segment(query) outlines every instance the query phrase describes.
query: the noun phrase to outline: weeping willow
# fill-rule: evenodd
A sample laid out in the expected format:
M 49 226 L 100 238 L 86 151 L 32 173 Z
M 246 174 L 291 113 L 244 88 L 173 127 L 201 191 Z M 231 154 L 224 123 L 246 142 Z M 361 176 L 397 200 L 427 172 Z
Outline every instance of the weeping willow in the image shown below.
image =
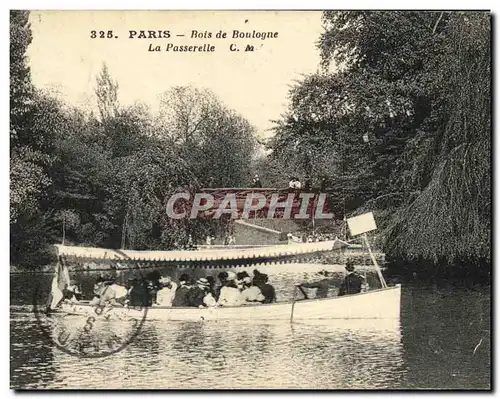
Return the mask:
M 396 213 L 388 229 L 386 237 L 386 251 L 397 256 L 413 259 L 423 259 L 450 263 L 468 261 L 491 262 L 491 119 L 490 86 L 491 82 L 490 59 L 490 15 L 485 13 L 456 13 L 449 21 L 442 44 L 444 49 L 441 65 L 443 72 L 436 76 L 436 86 L 442 91 L 444 100 L 436 110 L 441 122 L 439 129 L 431 135 L 432 145 L 422 145 L 420 151 L 432 151 L 433 172 L 429 183 L 424 187 Z M 429 163 L 429 156 L 420 157 Z M 419 170 L 421 165 L 417 164 L 415 169 Z

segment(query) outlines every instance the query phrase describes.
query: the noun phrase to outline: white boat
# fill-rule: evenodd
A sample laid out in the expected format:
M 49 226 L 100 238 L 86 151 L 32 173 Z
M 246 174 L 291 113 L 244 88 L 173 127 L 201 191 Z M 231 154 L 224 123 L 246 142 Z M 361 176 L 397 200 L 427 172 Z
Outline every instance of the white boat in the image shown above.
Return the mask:
M 150 307 L 142 310 L 120 306 L 107 307 L 100 317 L 115 318 L 119 319 L 132 317 L 136 319 L 144 317 L 150 320 L 187 321 L 249 320 L 254 321 L 286 320 L 291 321 L 337 319 L 399 319 L 400 309 L 401 285 L 387 286 L 381 270 L 371 250 L 365 233 L 363 238 L 380 281 L 382 288 L 356 294 L 326 298 L 296 300 L 296 291 L 292 301 L 267 304 L 249 304 L 237 307 L 185 308 Z M 59 255 L 71 258 L 101 259 L 105 258 L 126 259 L 136 264 L 159 261 L 174 262 L 214 262 L 226 260 L 246 263 L 250 265 L 282 261 L 294 256 L 313 253 L 336 250 L 350 246 L 350 244 L 337 238 L 335 240 L 315 243 L 272 246 L 255 248 L 202 251 L 134 251 L 110 250 L 94 248 L 57 246 Z M 58 311 L 72 315 L 95 315 L 95 309 L 88 303 L 62 303 Z M 57 286 L 57 276 L 64 276 L 60 264 L 56 269 L 53 286 Z
M 231 320 L 272 321 L 282 320 L 289 321 L 336 319 L 398 319 L 400 315 L 400 307 L 401 285 L 379 289 L 357 294 L 329 298 L 300 300 L 293 302 L 287 302 L 267 304 L 247 305 L 235 307 L 193 308 L 178 307 L 170 308 L 155 306 L 144 309 L 139 309 L 116 306 L 105 309 L 102 315 L 108 318 L 128 318 L 154 320 L 181 321 L 208 321 Z M 87 303 L 79 303 L 73 304 L 63 303 L 60 310 L 66 314 L 87 316 L 95 313 L 95 308 Z

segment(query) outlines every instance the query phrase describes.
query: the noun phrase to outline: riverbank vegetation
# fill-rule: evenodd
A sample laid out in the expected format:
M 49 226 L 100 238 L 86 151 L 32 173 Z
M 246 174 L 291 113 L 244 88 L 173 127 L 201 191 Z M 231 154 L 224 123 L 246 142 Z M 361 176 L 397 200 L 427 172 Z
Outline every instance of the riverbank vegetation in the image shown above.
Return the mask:
M 255 147 L 255 130 L 247 120 L 226 106 L 211 91 L 189 87 L 174 87 L 162 94 L 159 112 L 154 113 L 144 105 L 123 106 L 118 103 L 119 83 L 114 81 L 105 64 L 96 80 L 95 92 L 96 104 L 95 111 L 87 111 L 65 103 L 49 92 L 37 89 L 32 85 L 26 51 L 31 41 L 28 12 L 14 11 L 11 15 L 11 118 L 10 133 L 11 263 L 32 268 L 41 265 L 51 256 L 48 244 L 65 242 L 112 248 L 169 249 L 188 241 L 189 234 L 195 240 L 224 226 L 214 226 L 207 222 L 192 220 L 173 221 L 166 218 L 164 208 L 165 202 L 176 190 L 211 185 L 218 187 L 244 186 L 251 178 L 250 165 Z
M 330 190 L 340 193 L 338 211 L 345 200 L 346 213 L 350 215 L 372 209 L 376 214 L 385 240 L 384 249 L 388 256 L 398 260 L 396 268 L 403 268 L 415 263 L 426 264 L 429 269 L 441 273 L 447 268 L 465 268 L 488 273 L 491 259 L 491 92 L 490 14 L 481 12 L 380 12 L 351 11 L 347 12 L 325 12 L 323 18 L 325 30 L 319 41 L 323 70 L 307 77 L 293 87 L 290 93 L 290 107 L 278 124 L 271 146 L 273 162 L 292 164 L 305 175 L 322 175 L 330 179 Z
M 227 107 L 210 91 L 191 87 L 175 87 L 164 93 L 158 114 L 141 104 L 125 107 L 118 103 L 119 86 L 105 66 L 96 78 L 96 105 L 94 113 L 66 104 L 50 93 L 32 87 L 26 53 L 31 37 L 27 12 L 11 12 L 11 162 L 11 263 L 26 266 L 42 264 L 48 243 L 60 242 L 63 233 L 67 242 L 117 248 L 170 249 L 191 235 L 202 237 L 211 227 L 199 221 L 172 222 L 164 217 L 164 199 L 179 188 L 212 184 L 217 187 L 247 186 L 253 173 L 258 171 L 265 186 L 285 187 L 291 175 L 321 181 L 334 197 L 332 205 L 338 219 L 367 211 L 375 211 L 388 259 L 393 259 L 393 270 L 414 272 L 416 263 L 430 274 L 454 272 L 489 274 L 491 259 L 491 16 L 484 12 L 344 11 L 323 13 L 324 32 L 317 43 L 322 58 L 321 70 L 294 83 L 290 91 L 288 109 L 275 124 L 274 134 L 268 145 L 266 155 L 255 161 L 256 148 L 255 129 L 242 117 Z

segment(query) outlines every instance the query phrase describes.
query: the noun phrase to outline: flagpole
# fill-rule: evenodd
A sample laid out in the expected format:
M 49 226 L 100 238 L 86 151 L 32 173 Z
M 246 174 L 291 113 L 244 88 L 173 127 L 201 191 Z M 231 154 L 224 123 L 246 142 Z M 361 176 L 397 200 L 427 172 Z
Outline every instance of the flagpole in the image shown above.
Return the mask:
M 378 264 L 369 244 L 368 238 L 366 233 L 365 232 L 362 236 L 363 238 L 368 251 L 371 259 L 374 265 L 379 278 L 382 286 L 382 288 L 386 288 L 387 286 L 386 282 L 384 278 L 380 267 Z

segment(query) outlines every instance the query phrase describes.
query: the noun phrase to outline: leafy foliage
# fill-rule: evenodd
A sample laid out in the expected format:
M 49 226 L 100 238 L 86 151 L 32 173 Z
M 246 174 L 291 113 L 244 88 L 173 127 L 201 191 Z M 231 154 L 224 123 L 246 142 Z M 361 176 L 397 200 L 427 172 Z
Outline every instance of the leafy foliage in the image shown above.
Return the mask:
M 31 39 L 27 12 L 12 12 L 11 20 L 11 173 L 11 263 L 26 267 L 37 267 L 50 258 L 49 244 L 60 242 L 64 235 L 66 243 L 116 248 L 153 249 L 169 249 L 186 244 L 190 235 L 198 240 L 205 234 L 222 234 L 230 227 L 223 222 L 214 225 L 205 221 L 170 220 L 165 217 L 165 202 L 175 191 L 205 186 L 212 176 L 219 185 L 236 186 L 250 179 L 249 167 L 254 149 L 254 129 L 245 119 L 228 108 L 211 92 L 190 87 L 177 87 L 164 94 L 161 114 L 154 117 L 145 106 L 122 107 L 118 102 L 118 85 L 105 65 L 97 77 L 95 90 L 99 117 L 63 103 L 50 94 L 32 88 L 25 53 Z
M 31 97 L 33 89 L 30 77 L 30 69 L 26 61 L 26 51 L 32 40 L 32 36 L 29 21 L 29 11 L 24 11 L 12 10 L 10 13 L 10 110 L 10 138 L 15 146 L 17 143 L 18 135 L 23 133 L 24 127 L 23 118 L 29 110 Z
M 490 155 L 490 15 L 486 13 L 438 12 L 398 12 L 344 11 L 323 13 L 324 31 L 318 44 L 322 57 L 323 72 L 306 77 L 290 90 L 290 108 L 276 126 L 276 135 L 271 145 L 273 162 L 281 164 L 290 173 L 330 177 L 330 189 L 337 193 L 337 202 L 345 201 L 345 212 L 349 214 L 371 210 L 376 212 L 385 237 L 385 250 L 390 256 L 406 259 L 432 260 L 436 263 L 474 261 L 479 264 L 490 259 L 491 176 Z
M 184 245 L 190 235 L 196 240 L 207 234 L 223 234 L 230 227 L 223 221 L 216 225 L 207 221 L 166 219 L 164 211 L 165 201 L 173 192 L 207 186 L 247 186 L 256 171 L 266 186 L 284 187 L 291 176 L 310 177 L 316 186 L 323 184 L 333 195 L 332 207 L 338 218 L 370 210 L 375 212 L 385 239 L 385 250 L 391 258 L 431 261 L 439 265 L 489 265 L 491 218 L 490 14 L 480 12 L 360 11 L 325 12 L 323 16 L 324 32 L 317 43 L 322 57 L 322 71 L 295 82 L 290 92 L 290 106 L 275 126 L 275 133 L 264 154 L 256 158 L 255 130 L 246 119 L 229 109 L 209 90 L 191 87 L 174 87 L 162 95 L 160 115 L 152 115 L 146 106 L 123 107 L 118 103 L 119 86 L 105 65 L 96 80 L 97 117 L 56 100 L 52 94 L 33 89 L 25 53 L 32 39 L 27 12 L 11 11 L 11 86 L 11 261 L 20 265 L 35 266 L 48 255 L 47 245 L 61 240 L 63 225 L 67 242 L 116 248 L 167 249 Z
M 175 87 L 162 95 L 160 114 L 160 127 L 159 135 L 178 145 L 181 157 L 189 162 L 194 174 L 202 185 L 207 185 L 210 181 L 218 187 L 245 186 L 251 179 L 250 167 L 256 146 L 255 130 L 246 119 L 224 106 L 210 90 L 187 87 Z
M 488 15 L 479 13 L 452 15 L 447 29 L 448 45 L 439 60 L 449 67 L 437 77 L 437 87 L 442 87 L 443 106 L 434 117 L 443 119 L 439 129 L 433 136 L 422 132 L 415 137 L 422 144 L 416 149 L 416 140 L 410 143 L 413 152 L 419 152 L 413 170 L 413 180 L 423 180 L 419 175 L 423 162 L 432 164 L 432 176 L 415 200 L 406 204 L 397 214 L 391 227 L 390 248 L 397 254 L 409 252 L 438 261 L 441 257 L 453 261 L 467 260 L 474 262 L 483 259 L 490 260 L 491 208 L 491 165 L 490 64 L 490 23 Z M 443 238 L 436 241 L 435 237 Z

